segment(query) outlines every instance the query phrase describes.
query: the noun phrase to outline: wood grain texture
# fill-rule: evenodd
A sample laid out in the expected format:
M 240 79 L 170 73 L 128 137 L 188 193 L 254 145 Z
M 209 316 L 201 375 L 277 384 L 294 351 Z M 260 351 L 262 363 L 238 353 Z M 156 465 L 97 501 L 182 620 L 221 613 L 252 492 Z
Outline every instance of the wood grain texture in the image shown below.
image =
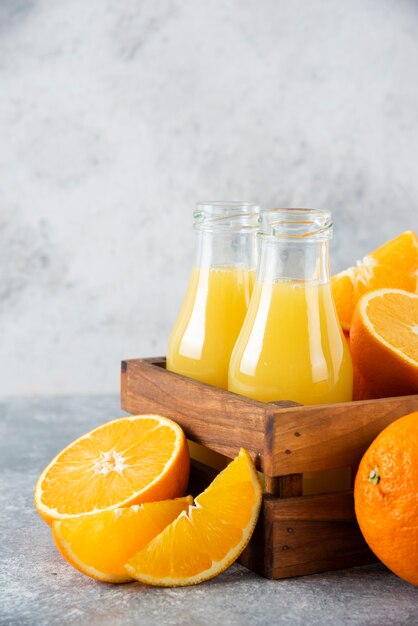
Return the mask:
M 265 560 L 264 576 L 275 579 L 303 575 L 361 565 L 373 562 L 377 560 L 366 544 L 358 527 L 355 517 L 352 492 L 329 494 L 282 499 L 264 495 L 264 529 L 265 552 L 270 554 L 270 558 Z
M 268 460 L 273 463 L 264 470 L 271 475 L 277 475 L 316 471 L 356 465 L 372 441 L 385 427 L 396 419 L 418 409 L 418 395 L 344 403 L 331 405 L 309 406 L 282 409 L 268 418 L 269 427 L 266 437 L 272 438 L 269 444 L 270 454 Z
M 153 359 L 123 361 L 121 376 L 122 408 L 131 413 L 160 413 L 176 421 L 184 430 L 187 437 L 216 451 L 232 458 L 239 452 L 240 447 L 245 447 L 251 455 L 258 468 L 262 469 L 261 461 L 263 457 L 264 439 L 265 404 L 196 381 L 165 370 L 160 362 L 156 368 Z
M 132 360 L 122 362 L 121 383 L 122 408 L 131 413 L 150 412 L 162 413 L 178 422 L 184 429 L 189 438 L 227 456 L 234 457 L 242 446 L 248 449 L 258 468 L 270 477 L 285 476 L 341 467 L 355 466 L 371 442 L 384 427 L 399 417 L 418 409 L 418 395 L 317 406 L 299 406 L 292 402 L 263 403 L 166 371 L 164 357 Z M 276 486 L 271 488 L 273 493 L 280 493 L 277 481 Z M 282 493 L 291 495 L 287 488 L 283 487 Z
M 278 477 L 265 476 L 265 492 L 268 494 L 277 496 L 283 498 L 301 496 L 303 492 L 303 474 L 292 474 L 287 476 L 276 476 Z

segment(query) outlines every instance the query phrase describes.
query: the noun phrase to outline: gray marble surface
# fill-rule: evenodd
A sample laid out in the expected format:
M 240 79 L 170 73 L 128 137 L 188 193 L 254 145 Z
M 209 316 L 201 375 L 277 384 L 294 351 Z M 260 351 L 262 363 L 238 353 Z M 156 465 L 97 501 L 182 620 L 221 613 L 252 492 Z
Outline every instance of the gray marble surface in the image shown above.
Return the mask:
M 418 227 L 418 123 L 418 3 L 414 0 L 314 0 L 294 2 L 281 0 L 0 0 L 0 395 L 117 392 L 119 360 L 165 353 L 168 336 L 184 293 L 193 255 L 192 210 L 197 200 L 238 199 L 260 202 L 264 206 L 311 206 L 333 209 L 336 224 L 331 267 L 339 271 L 402 230 Z
M 104 584 L 85 577 L 66 563 L 55 549 L 49 529 L 38 516 L 33 505 L 33 489 L 37 476 L 55 453 L 77 436 L 107 420 L 121 415 L 117 396 L 74 397 L 3 400 L 0 406 L 0 626 L 7 626 L 97 626 L 163 625 L 200 626 L 251 626 L 269 624 L 327 626 L 403 626 L 418 624 L 418 590 L 378 565 L 282 581 L 267 581 L 236 564 L 212 581 L 190 588 L 168 589 L 151 588 L 135 583 L 123 585 Z

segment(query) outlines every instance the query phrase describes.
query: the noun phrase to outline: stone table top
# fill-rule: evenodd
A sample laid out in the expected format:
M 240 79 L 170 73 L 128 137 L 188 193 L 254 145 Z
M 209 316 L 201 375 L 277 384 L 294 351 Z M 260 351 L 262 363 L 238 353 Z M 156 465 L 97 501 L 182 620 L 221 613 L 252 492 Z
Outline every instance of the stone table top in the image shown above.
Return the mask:
M 75 396 L 55 398 L 19 398 L 0 401 L 0 626 L 74 625 L 111 626 L 138 624 L 179 625 L 185 626 L 274 624 L 323 626 L 380 625 L 412 625 L 418 623 L 418 590 L 396 577 L 380 565 L 278 581 L 268 581 L 235 564 L 215 579 L 194 587 L 171 589 L 146 587 L 137 583 L 121 585 L 104 584 L 85 577 L 66 563 L 55 549 L 50 530 L 37 514 L 33 505 L 33 489 L 37 476 L 56 453 L 73 439 L 103 422 L 123 414 L 116 396 Z

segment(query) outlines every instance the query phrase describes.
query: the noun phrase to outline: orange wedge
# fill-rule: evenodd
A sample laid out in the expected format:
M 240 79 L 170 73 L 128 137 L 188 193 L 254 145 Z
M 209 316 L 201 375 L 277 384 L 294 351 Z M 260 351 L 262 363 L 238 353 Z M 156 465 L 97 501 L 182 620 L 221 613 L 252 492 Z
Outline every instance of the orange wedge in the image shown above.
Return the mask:
M 86 575 L 102 581 L 116 583 L 128 582 L 133 580 L 124 567 L 125 562 L 157 535 L 183 511 L 187 510 L 193 502 L 191 495 L 183 498 L 108 510 L 90 515 L 83 515 L 63 520 L 53 521 L 52 526 L 54 540 L 62 556 L 72 565 Z
M 134 578 L 144 583 L 159 586 L 183 586 L 196 584 L 216 576 L 234 562 L 243 550 L 250 539 L 256 524 L 261 506 L 262 490 L 255 467 L 246 449 L 241 449 L 239 454 L 214 480 L 208 488 L 195 499 L 195 505 L 190 507 L 188 512 L 183 512 L 142 550 L 132 557 L 126 565 L 127 572 Z
M 44 470 L 38 480 L 35 489 L 35 507 L 48 524 L 55 519 L 65 519 L 84 514 L 90 514 L 140 503 L 170 499 L 184 495 L 189 476 L 189 455 L 187 441 L 182 430 L 175 422 L 158 415 L 140 415 L 118 419 L 105 424 L 79 438 L 58 454 Z
M 381 289 L 366 294 L 359 302 L 354 313 L 350 337 L 351 351 L 354 365 L 364 381 L 374 393 L 374 397 L 385 397 L 418 393 L 418 295 L 396 289 Z
M 418 242 L 416 234 L 412 231 L 406 231 L 400 235 L 366 256 L 355 267 L 351 267 L 344 271 L 332 277 L 332 285 L 333 295 L 339 317 L 344 330 L 350 330 L 352 317 L 357 303 L 361 296 L 370 291 L 382 288 L 397 288 L 412 292 L 418 292 Z

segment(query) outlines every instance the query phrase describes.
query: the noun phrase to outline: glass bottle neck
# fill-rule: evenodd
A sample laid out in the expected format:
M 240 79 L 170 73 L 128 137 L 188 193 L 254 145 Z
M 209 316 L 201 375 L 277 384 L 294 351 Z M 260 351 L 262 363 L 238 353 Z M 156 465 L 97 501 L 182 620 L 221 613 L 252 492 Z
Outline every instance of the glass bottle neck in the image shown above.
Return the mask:
M 237 201 L 198 202 L 194 214 L 194 225 L 196 233 L 196 254 L 195 265 L 200 268 L 209 267 L 233 267 L 255 269 L 257 260 L 257 240 L 256 235 L 258 228 L 259 206 L 252 203 Z
M 329 251 L 329 242 L 324 240 L 318 241 L 295 240 L 284 239 L 273 236 L 261 235 L 259 239 L 260 249 L 260 258 L 257 275 L 257 282 L 270 281 L 295 281 L 316 284 L 323 284 L 330 282 Z
M 196 243 L 195 266 L 199 268 L 218 267 L 233 267 L 255 269 L 257 264 L 257 240 L 255 228 L 232 230 L 225 230 L 221 231 L 198 229 L 196 231 Z

